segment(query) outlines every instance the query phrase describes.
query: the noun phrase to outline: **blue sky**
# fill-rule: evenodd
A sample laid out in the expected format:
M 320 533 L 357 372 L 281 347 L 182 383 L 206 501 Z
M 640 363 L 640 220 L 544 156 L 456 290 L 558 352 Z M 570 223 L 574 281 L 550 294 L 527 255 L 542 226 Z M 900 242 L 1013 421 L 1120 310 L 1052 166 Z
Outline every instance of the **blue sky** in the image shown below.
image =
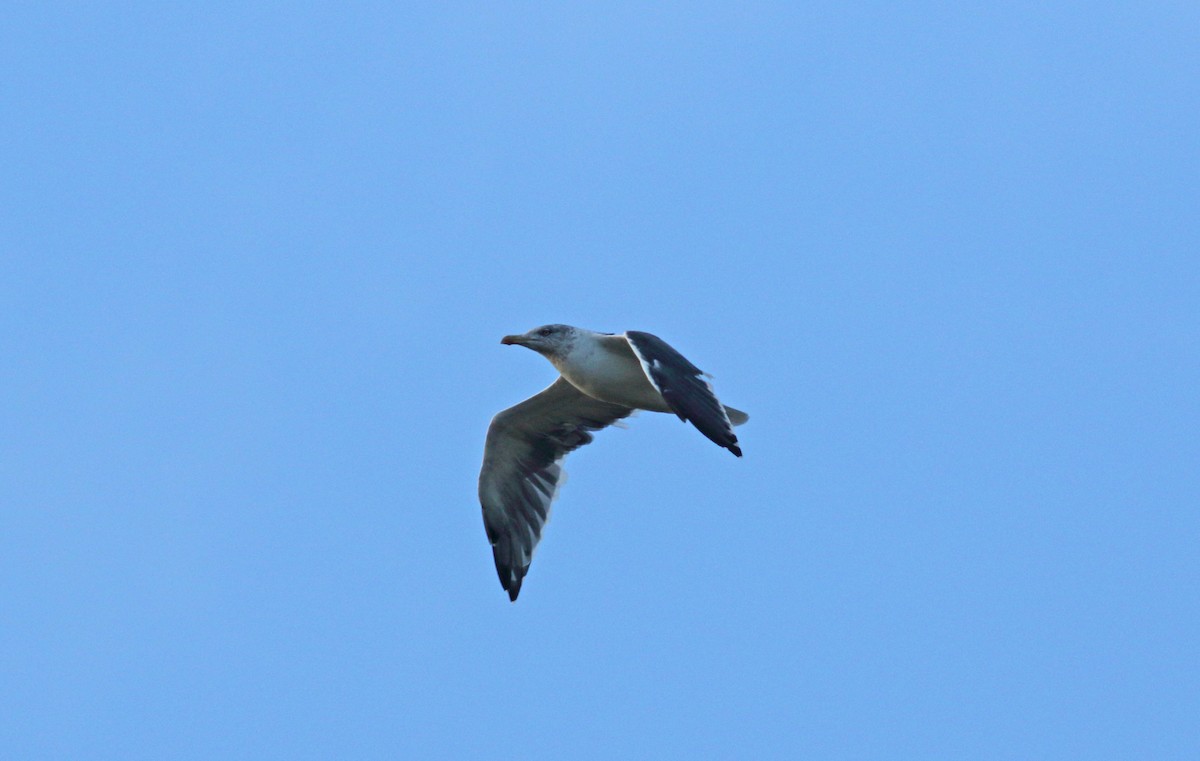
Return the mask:
M 0 17 L 0 398 L 0 756 L 23 759 L 622 758 L 1195 759 L 1200 753 L 1200 516 L 1200 259 L 1200 58 L 1197 5 L 1182 3 L 576 4 L 15 4 Z M 510 605 L 495 576 L 474 490 L 488 420 L 553 380 L 548 363 L 497 339 L 548 321 L 657 333 L 710 373 L 723 400 L 750 413 L 739 461 L 669 416 L 644 413 L 567 460 L 569 476 L 519 601 Z

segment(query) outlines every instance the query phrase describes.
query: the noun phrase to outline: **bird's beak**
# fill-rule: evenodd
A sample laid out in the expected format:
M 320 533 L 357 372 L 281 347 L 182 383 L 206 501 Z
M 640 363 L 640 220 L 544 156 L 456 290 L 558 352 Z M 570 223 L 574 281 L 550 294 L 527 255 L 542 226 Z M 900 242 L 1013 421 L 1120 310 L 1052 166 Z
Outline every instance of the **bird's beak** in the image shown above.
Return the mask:
M 505 345 L 524 345 L 526 341 L 525 337 L 521 335 L 508 335 L 501 338 L 501 343 Z

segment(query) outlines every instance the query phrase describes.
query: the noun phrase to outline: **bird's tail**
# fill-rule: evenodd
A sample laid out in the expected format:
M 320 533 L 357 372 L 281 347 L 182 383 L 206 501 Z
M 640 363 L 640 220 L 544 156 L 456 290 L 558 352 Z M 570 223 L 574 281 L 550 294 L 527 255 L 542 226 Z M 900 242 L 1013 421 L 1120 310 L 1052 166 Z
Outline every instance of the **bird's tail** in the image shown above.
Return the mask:
M 724 406 L 725 411 L 730 421 L 733 426 L 739 426 L 747 422 L 749 418 L 748 414 L 734 408 L 728 406 Z

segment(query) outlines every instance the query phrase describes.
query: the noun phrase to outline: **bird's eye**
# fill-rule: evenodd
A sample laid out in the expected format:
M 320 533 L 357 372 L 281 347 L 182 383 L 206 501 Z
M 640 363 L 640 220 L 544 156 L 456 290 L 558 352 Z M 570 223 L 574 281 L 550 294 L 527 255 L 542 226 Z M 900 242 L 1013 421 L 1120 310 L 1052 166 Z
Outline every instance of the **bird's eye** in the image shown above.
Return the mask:
M 547 327 L 548 328 L 543 328 L 538 331 L 539 335 L 544 337 L 550 335 L 553 331 L 552 329 Z

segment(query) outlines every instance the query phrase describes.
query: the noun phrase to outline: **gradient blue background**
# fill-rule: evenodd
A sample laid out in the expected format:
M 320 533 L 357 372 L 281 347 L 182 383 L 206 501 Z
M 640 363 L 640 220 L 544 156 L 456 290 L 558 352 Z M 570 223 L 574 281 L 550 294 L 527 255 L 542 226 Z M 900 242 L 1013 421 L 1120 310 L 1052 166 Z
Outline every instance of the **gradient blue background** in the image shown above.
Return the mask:
M 1200 759 L 1200 142 L 1200 6 L 1194 3 L 826 3 L 792 4 L 248 3 L 8 4 L 0 19 L 0 754 L 7 759 L 764 758 L 865 759 Z M 712 374 L 724 400 L 751 413 L 740 462 L 668 416 L 644 414 L 568 459 L 569 476 L 518 604 L 509 604 L 496 579 L 474 489 L 489 418 L 551 382 L 554 370 L 531 352 L 499 345 L 501 335 L 560 320 L 604 331 L 654 331 Z

